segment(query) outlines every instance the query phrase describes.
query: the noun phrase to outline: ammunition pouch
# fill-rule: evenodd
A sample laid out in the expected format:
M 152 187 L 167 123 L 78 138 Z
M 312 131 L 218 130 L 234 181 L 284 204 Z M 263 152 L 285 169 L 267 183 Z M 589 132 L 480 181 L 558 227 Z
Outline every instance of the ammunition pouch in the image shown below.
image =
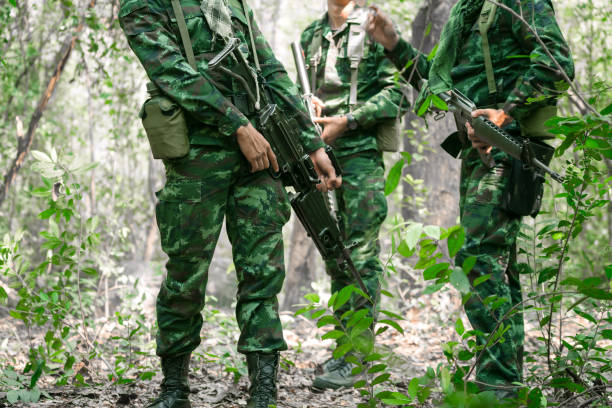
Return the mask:
M 395 152 L 399 151 L 400 145 L 400 133 L 402 128 L 400 120 L 393 119 L 388 121 L 383 122 L 377 125 L 376 132 L 377 146 L 379 151 L 384 152 Z
M 150 98 L 145 101 L 140 112 L 140 116 L 147 135 L 154 159 L 173 159 L 184 157 L 189 151 L 189 144 L 188 131 L 184 113 L 180 106 L 162 93 L 152 82 L 146 85 L 149 92 Z
M 555 135 L 549 132 L 545 124 L 545 122 L 556 115 L 557 111 L 556 105 L 550 105 L 535 109 L 524 119 L 520 121 L 521 132 L 523 136 L 533 138 L 553 138 Z
M 525 216 L 529 215 L 535 217 L 538 213 L 541 207 L 545 177 L 541 172 L 531 167 L 524 165 L 522 161 L 515 158 L 511 158 L 511 163 L 510 178 L 502 199 L 501 208 L 507 212 L 520 216 Z M 550 162 L 554 153 L 554 148 L 540 141 L 528 140 L 525 147 L 525 154 L 532 154 L 543 163 L 547 166 Z

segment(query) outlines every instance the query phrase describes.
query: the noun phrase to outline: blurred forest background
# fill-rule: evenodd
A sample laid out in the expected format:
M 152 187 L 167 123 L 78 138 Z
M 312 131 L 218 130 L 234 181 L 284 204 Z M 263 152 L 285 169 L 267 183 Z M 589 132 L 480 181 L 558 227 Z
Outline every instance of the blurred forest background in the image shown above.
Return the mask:
M 128 47 L 117 20 L 118 0 L 0 0 L 0 301 L 0 395 L 5 403 L 38 406 L 141 406 L 159 379 L 154 350 L 154 298 L 163 276 L 165 256 L 161 250 L 154 214 L 155 192 L 163 186 L 163 165 L 152 158 L 137 112 L 145 98 L 146 74 Z M 609 392 L 612 328 L 610 284 L 612 276 L 611 134 L 611 3 L 606 0 L 554 0 L 555 10 L 576 62 L 576 86 L 560 101 L 562 119 L 555 122 L 562 154 L 553 162 L 554 169 L 571 175 L 563 185 L 548 182 L 543 212 L 536 220 L 526 219 L 520 246 L 525 269 L 524 292 L 535 299 L 530 305 L 527 379 L 531 399 L 546 407 L 546 399 L 570 406 L 575 403 L 604 404 Z M 462 330 L 461 285 L 446 275 L 432 284 L 422 272 L 424 259 L 446 259 L 458 240 L 451 227 L 458 223 L 458 161 L 450 158 L 437 146 L 453 127 L 447 119 L 437 122 L 408 115 L 402 153 L 387 154 L 389 215 L 382 235 L 383 261 L 387 266 L 385 308 L 395 312 L 399 330 L 382 334 L 378 343 L 391 376 L 384 388 L 405 395 L 404 403 L 425 406 L 451 395 L 445 377 L 475 354 L 461 358 L 459 344 L 470 345 Z M 287 277 L 281 301 L 291 351 L 286 354 L 282 392 L 295 407 L 355 406 L 362 396 L 352 390 L 311 397 L 307 388 L 315 363 L 323 359 L 329 343 L 319 337 L 326 332 L 310 319 L 292 314 L 307 292 L 315 292 L 327 300 L 329 285 L 316 251 L 293 218 L 285 227 Z M 236 285 L 229 243 L 223 234 L 211 267 L 202 346 L 198 350 L 198 374 L 204 383 L 224 379 L 214 386 L 199 385 L 199 406 L 239 406 L 241 399 L 231 383 L 237 380 L 244 390 L 244 364 L 235 351 L 236 328 L 232 312 Z M 295 72 L 289 46 L 306 26 L 325 11 L 327 1 L 251 0 L 260 26 L 287 70 Z M 434 46 L 454 0 L 390 0 L 377 3 L 393 16 L 405 37 L 427 54 Z M 562 295 L 562 286 L 574 294 Z

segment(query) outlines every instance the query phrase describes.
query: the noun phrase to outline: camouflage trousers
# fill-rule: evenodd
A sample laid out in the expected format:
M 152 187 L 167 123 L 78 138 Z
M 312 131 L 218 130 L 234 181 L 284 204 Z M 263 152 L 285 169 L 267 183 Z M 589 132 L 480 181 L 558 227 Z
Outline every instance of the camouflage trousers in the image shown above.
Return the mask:
M 228 236 L 231 243 L 238 284 L 236 315 L 241 334 L 238 343 L 238 351 L 242 353 L 285 350 L 286 346 L 278 313 L 277 295 L 281 289 L 284 277 L 283 243 L 281 229 L 290 217 L 290 206 L 282 184 L 272 179 L 266 171 L 251 174 L 241 151 L 209 146 L 192 146 L 186 158 L 165 161 L 167 180 L 164 188 L 157 193 L 159 200 L 156 209 L 157 220 L 160 232 L 162 248 L 169 258 L 166 266 L 168 275 L 161 286 L 156 305 L 159 330 L 157 337 L 157 355 L 172 356 L 192 352 L 199 344 L 203 320 L 200 312 L 204 306 L 209 267 L 225 215 Z
M 474 148 L 470 147 L 462 151 L 462 161 L 460 195 L 460 218 L 466 234 L 465 243 L 456 256 L 456 264 L 461 266 L 466 258 L 476 255 L 477 261 L 469 276 L 472 282 L 480 276 L 490 274 L 491 278 L 475 287 L 475 292 L 465 306 L 466 313 L 474 329 L 483 332 L 485 337 L 479 336 L 479 344 L 485 344 L 487 335 L 493 331 L 500 320 L 512 307 L 522 301 L 521 287 L 516 262 L 516 241 L 522 218 L 504 211 L 500 206 L 503 194 L 509 181 L 510 167 L 510 156 L 494 148 L 492 154 L 496 165 L 490 169 L 485 166 Z M 487 348 L 476 369 L 476 381 L 494 385 L 508 385 L 513 382 L 522 381 L 524 330 L 523 316 L 521 310 L 502 323 L 510 329 L 504 334 L 505 340 Z M 497 308 L 489 306 L 497 303 L 495 298 L 504 303 Z
M 345 238 L 345 245 L 351 248 L 351 257 L 364 282 L 369 294 L 375 300 L 380 296 L 380 289 L 383 267 L 379 258 L 380 246 L 378 237 L 381 226 L 387 214 L 387 204 L 384 192 L 384 165 L 381 153 L 374 150 L 370 150 L 338 158 L 342 171 L 343 184 L 336 192 L 336 196 L 338 205 L 337 214 L 342 231 Z M 341 270 L 335 262 L 327 262 L 326 269 L 331 278 L 331 293 L 337 292 L 349 284 L 357 285 L 350 271 Z M 355 310 L 355 302 L 359 302 L 360 298 L 354 296 L 346 307 L 341 309 L 336 312 L 340 315 L 350 308 Z

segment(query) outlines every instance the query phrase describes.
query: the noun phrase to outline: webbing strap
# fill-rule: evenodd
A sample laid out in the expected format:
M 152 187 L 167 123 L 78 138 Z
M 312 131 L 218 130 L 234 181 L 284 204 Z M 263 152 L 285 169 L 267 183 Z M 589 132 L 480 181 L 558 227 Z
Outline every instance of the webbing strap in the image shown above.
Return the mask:
M 308 53 L 311 56 L 309 62 L 311 91 L 313 92 L 317 89 L 316 82 L 318 66 L 320 62 L 322 53 L 322 27 L 319 25 L 315 31 L 313 38 L 310 44 Z
M 248 8 L 245 0 L 241 0 L 243 8 L 243 12 L 244 12 L 247 23 L 251 45 L 253 55 L 256 68 L 258 72 L 261 72 L 261 69 L 257 53 L 256 44 L 254 38 L 251 21 L 249 17 Z
M 182 8 L 179 0 L 172 0 L 172 5 L 179 29 L 179 31 L 188 62 L 191 67 L 197 71 L 196 61 L 195 58 L 190 38 L 187 28 Z
M 357 91 L 358 79 L 359 65 L 364 55 L 364 47 L 366 34 L 359 23 L 351 23 L 350 25 L 348 42 L 347 47 L 347 55 L 350 59 L 351 79 L 351 83 L 349 97 L 349 105 L 353 106 L 357 104 Z
M 495 94 L 497 91 L 494 74 L 487 32 L 493 23 L 496 14 L 497 4 L 485 0 L 478 23 L 482 42 L 482 48 L 483 54 L 488 87 L 489 89 L 489 94 Z

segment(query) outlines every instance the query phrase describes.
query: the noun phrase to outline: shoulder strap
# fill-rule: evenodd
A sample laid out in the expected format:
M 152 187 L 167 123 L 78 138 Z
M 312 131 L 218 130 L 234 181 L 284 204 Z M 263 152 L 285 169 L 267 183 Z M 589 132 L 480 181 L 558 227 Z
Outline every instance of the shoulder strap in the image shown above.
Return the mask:
M 497 9 L 497 5 L 491 2 L 485 0 L 483 5 L 478 23 L 482 42 L 482 50 L 484 59 L 485 69 L 489 91 L 489 94 L 495 94 L 497 91 L 494 75 L 493 67 L 491 58 L 490 47 L 487 33 L 494 21 Z
M 310 56 L 309 62 L 310 76 L 310 83 L 312 92 L 316 91 L 316 81 L 318 66 L 320 62 L 321 58 L 322 50 L 322 33 L 323 29 L 321 24 L 317 24 L 314 34 L 308 49 L 308 53 Z
M 348 20 L 349 28 L 349 35 L 347 47 L 347 55 L 350 59 L 351 83 L 349 97 L 349 105 L 352 106 L 357 104 L 357 90 L 359 65 L 364 56 L 366 33 L 362 26 L 363 22 L 363 17 L 361 14 L 356 18 Z M 362 14 L 367 18 L 367 13 Z
M 252 52 L 256 68 L 258 72 L 261 72 L 261 69 L 257 53 L 256 45 L 253 33 L 251 21 L 249 14 L 247 5 L 246 0 L 241 0 L 249 33 L 250 40 Z
M 197 70 L 195 57 L 194 54 L 189 34 L 187 28 L 182 8 L 179 0 L 172 0 L 172 5 L 179 29 L 179 31 L 188 62 L 191 67 L 195 70 Z

